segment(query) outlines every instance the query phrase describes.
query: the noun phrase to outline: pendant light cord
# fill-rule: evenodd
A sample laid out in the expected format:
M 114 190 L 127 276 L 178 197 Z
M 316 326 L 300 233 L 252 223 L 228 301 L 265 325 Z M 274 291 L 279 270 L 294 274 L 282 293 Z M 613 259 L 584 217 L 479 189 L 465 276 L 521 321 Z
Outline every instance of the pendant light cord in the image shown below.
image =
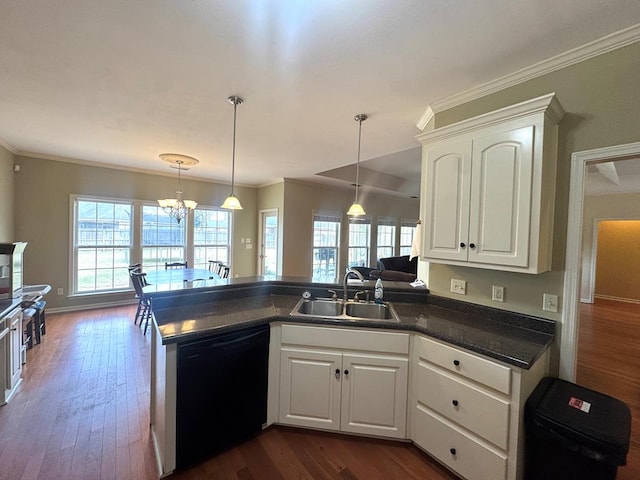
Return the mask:
M 235 173 L 235 161 L 236 139 L 236 127 L 237 105 L 238 101 L 233 102 L 234 106 L 234 118 L 233 135 L 232 158 L 232 184 L 231 195 L 234 196 Z

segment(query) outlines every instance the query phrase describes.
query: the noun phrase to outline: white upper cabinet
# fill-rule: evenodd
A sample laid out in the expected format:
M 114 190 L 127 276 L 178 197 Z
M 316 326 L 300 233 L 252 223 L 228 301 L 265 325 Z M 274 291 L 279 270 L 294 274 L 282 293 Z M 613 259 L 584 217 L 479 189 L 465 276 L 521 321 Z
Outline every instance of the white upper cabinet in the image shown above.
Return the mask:
M 421 188 L 421 217 L 423 222 L 422 255 L 428 261 L 492 269 L 530 273 L 538 273 L 551 270 L 557 146 L 557 124 L 564 114 L 553 93 L 535 99 L 419 135 L 418 139 L 423 145 L 422 183 Z

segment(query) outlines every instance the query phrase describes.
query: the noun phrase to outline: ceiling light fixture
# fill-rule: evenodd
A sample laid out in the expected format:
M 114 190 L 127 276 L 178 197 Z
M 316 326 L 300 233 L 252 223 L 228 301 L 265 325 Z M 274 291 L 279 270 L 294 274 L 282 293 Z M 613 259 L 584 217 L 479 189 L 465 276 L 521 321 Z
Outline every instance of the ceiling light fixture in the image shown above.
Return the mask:
M 233 210 L 242 210 L 242 207 L 234 192 L 235 178 L 235 159 L 236 137 L 236 127 L 237 105 L 243 102 L 242 98 L 235 96 L 229 96 L 228 100 L 234 107 L 233 139 L 232 160 L 231 193 L 224 201 L 221 207 L 222 208 Z
M 159 155 L 162 160 L 170 164 L 172 168 L 178 168 L 178 187 L 176 191 L 176 198 L 168 199 L 161 199 L 157 202 L 167 214 L 176 220 L 178 224 L 192 211 L 196 208 L 197 202 L 190 200 L 182 200 L 182 192 L 180 184 L 181 176 L 181 170 L 189 170 L 183 166 L 197 165 L 200 162 L 196 159 L 185 155 L 170 153 L 164 153 Z
M 358 134 L 358 143 L 357 158 L 356 171 L 355 194 L 355 199 L 348 211 L 346 215 L 356 217 L 365 215 L 365 212 L 362 206 L 358 201 L 359 177 L 359 167 L 361 144 L 361 132 L 362 122 L 369 118 L 364 114 L 358 114 L 353 118 L 359 123 Z

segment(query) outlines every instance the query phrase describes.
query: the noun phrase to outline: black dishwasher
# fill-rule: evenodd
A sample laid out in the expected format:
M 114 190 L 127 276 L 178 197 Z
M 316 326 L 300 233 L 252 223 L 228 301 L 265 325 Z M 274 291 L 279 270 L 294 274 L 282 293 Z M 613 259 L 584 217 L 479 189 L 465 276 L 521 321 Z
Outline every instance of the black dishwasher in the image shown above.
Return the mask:
M 180 468 L 190 465 L 249 438 L 261 430 L 266 421 L 269 336 L 269 326 L 265 325 L 217 335 L 178 346 L 176 442 L 176 466 Z

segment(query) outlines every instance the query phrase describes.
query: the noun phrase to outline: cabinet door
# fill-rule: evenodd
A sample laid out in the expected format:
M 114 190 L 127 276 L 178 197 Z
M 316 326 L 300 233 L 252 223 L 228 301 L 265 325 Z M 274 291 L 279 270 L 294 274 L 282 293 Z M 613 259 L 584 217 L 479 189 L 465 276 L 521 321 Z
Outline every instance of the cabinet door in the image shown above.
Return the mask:
M 468 262 L 524 267 L 528 267 L 533 163 L 533 139 L 534 127 L 530 126 L 484 137 L 473 141 L 471 195 L 470 205 Z
M 280 405 L 279 419 L 281 423 L 300 426 L 334 430 L 340 430 L 340 404 L 342 369 L 342 355 L 336 353 L 297 349 L 281 348 Z
M 19 311 L 7 320 L 10 327 L 9 342 L 7 355 L 7 364 L 8 372 L 6 389 L 11 390 L 16 387 L 20 380 L 22 371 L 21 355 L 22 335 L 22 312 Z
M 423 239 L 423 256 L 430 258 L 467 261 L 467 246 L 471 173 L 471 141 L 454 142 L 432 148 L 426 151 L 423 161 L 422 197 Z
M 342 430 L 347 432 L 399 438 L 405 438 L 406 424 L 408 369 L 408 360 L 389 357 L 343 354 L 342 405 Z

